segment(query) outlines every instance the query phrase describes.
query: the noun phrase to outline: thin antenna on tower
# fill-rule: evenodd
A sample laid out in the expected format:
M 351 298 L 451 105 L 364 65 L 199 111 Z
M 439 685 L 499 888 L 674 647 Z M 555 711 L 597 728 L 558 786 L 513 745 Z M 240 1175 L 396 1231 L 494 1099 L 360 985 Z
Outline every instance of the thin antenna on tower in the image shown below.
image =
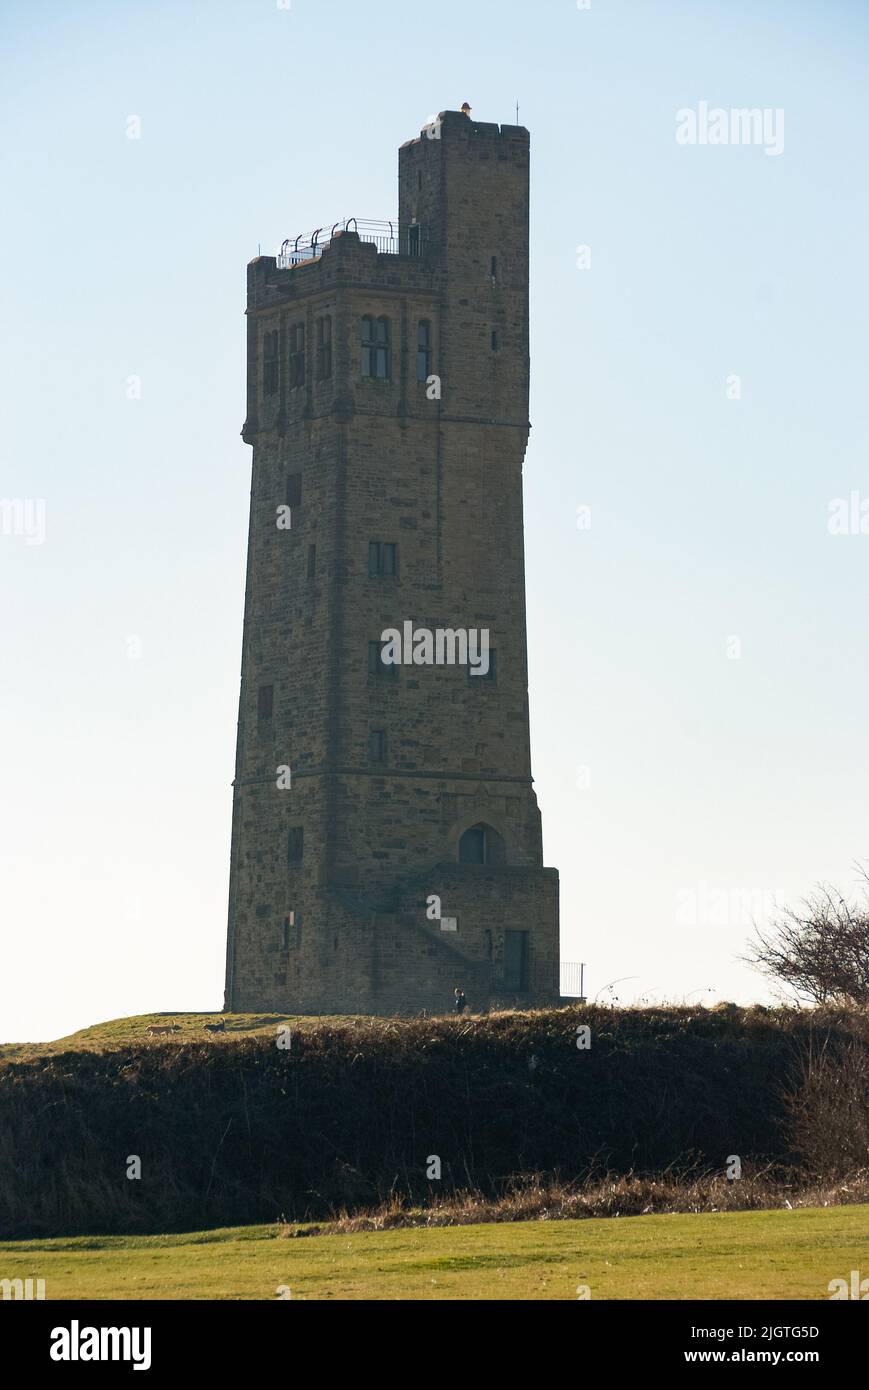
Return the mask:
M 516 105 L 516 125 L 519 126 L 519 102 L 517 98 Z

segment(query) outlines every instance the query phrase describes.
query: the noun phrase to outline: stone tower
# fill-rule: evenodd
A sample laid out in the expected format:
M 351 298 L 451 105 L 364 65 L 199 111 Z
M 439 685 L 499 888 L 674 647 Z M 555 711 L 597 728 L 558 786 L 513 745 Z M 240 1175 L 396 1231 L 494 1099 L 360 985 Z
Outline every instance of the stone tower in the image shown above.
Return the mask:
M 446 1012 L 459 985 L 473 1010 L 496 1004 L 542 1005 L 558 999 L 558 874 L 543 866 L 541 821 L 530 766 L 521 473 L 529 429 L 529 134 L 523 127 L 478 123 L 459 112 L 445 112 L 400 149 L 398 226 L 348 222 L 285 246 L 281 257 L 257 257 L 248 267 L 248 386 L 244 439 L 254 447 L 232 837 L 225 1009 L 229 1011 L 364 1013 Z M 391 666 L 382 660 L 383 633 L 407 625 L 419 655 L 443 659 Z M 463 632 L 489 644 L 488 670 L 461 663 Z M 440 652 L 424 638 L 448 630 Z

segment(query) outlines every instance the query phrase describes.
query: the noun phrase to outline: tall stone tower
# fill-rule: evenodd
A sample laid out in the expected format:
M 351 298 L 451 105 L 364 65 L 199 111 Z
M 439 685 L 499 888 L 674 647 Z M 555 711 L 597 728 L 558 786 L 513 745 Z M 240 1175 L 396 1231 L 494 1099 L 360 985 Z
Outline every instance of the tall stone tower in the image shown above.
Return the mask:
M 400 149 L 398 226 L 347 222 L 285 246 L 281 257 L 257 257 L 248 267 L 248 387 L 244 438 L 254 449 L 232 836 L 226 1010 L 381 1014 L 449 1010 L 458 985 L 474 1010 L 498 1003 L 535 1006 L 558 999 L 558 874 L 543 866 L 541 821 L 530 773 L 521 472 L 529 429 L 529 134 L 523 127 L 480 123 L 448 111 Z M 448 631 L 441 660 L 388 666 L 382 659 L 383 632 L 407 625 L 425 659 L 425 632 Z M 488 633 L 489 667 L 460 664 L 462 632 Z

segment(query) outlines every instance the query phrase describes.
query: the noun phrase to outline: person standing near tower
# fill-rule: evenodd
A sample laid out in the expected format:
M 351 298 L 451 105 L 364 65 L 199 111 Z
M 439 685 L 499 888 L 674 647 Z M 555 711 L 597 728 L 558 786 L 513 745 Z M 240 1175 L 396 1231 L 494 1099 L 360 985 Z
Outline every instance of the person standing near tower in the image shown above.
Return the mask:
M 455 1013 L 459 1016 L 463 1014 L 467 1005 L 466 997 L 461 987 L 455 987 L 455 996 L 454 1007 Z

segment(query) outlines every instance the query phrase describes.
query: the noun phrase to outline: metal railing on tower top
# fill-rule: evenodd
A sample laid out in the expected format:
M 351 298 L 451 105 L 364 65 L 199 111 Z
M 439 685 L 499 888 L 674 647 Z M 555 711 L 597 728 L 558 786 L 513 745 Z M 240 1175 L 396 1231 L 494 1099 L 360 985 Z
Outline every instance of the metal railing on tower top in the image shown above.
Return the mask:
M 398 224 L 390 221 L 359 219 L 351 217 L 294 238 L 287 238 L 282 244 L 276 260 L 278 269 L 286 269 L 318 258 L 336 235 L 346 232 L 357 233 L 361 241 L 374 244 L 380 253 L 422 256 L 428 245 L 428 238 L 421 224 L 413 224 L 400 233 Z

